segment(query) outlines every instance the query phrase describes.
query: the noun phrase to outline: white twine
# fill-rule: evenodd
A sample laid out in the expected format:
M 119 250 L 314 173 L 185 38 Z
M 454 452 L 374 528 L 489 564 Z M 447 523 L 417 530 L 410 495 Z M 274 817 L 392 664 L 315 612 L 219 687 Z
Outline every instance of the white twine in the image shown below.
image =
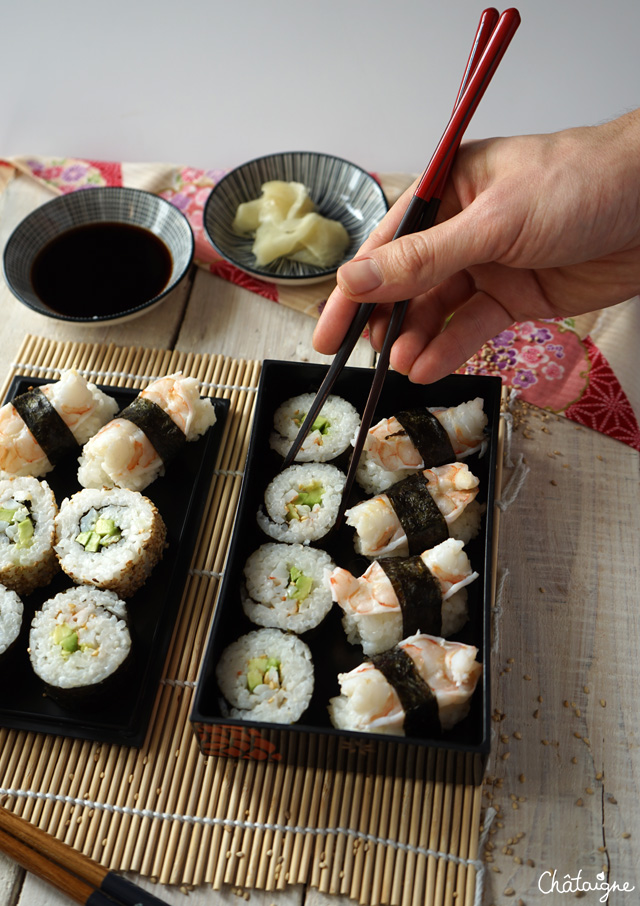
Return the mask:
M 149 382 L 157 380 L 165 375 L 143 375 L 109 370 L 87 369 L 75 369 L 78 373 L 86 378 L 119 379 Z M 11 368 L 20 373 L 26 370 L 39 372 L 46 375 L 61 374 L 67 369 L 52 366 L 36 365 L 29 363 L 13 362 Z M 257 387 L 245 385 L 229 384 L 209 382 L 200 382 L 200 386 L 207 389 L 237 391 L 257 392 Z
M 345 827 L 313 827 L 227 818 L 188 815 L 122 806 L 64 795 L 37 791 L 5 788 L 0 788 L 0 796 L 49 801 L 127 816 L 157 820 L 176 821 L 185 824 L 248 830 L 270 831 L 288 834 L 308 835 L 322 837 L 343 835 L 372 845 L 388 847 L 415 855 L 445 860 L 461 866 L 473 868 L 478 873 L 482 873 L 484 866 L 481 859 L 469 859 L 445 852 L 398 841 Z M 479 884 L 476 877 L 476 891 Z M 477 897 L 474 906 L 478 906 Z
M 474 902 L 474 906 L 482 906 L 484 891 L 484 882 L 486 870 L 486 866 L 483 859 L 479 859 L 480 868 L 476 870 L 476 880 Z M 491 826 L 497 814 L 496 810 L 492 807 L 489 807 L 485 814 L 482 832 L 480 836 L 478 846 L 479 852 L 481 852 L 485 844 Z
M 492 608 L 492 637 L 491 648 L 494 653 L 497 650 L 499 641 L 499 631 L 500 619 L 502 615 L 502 606 L 504 591 L 506 580 L 509 574 L 509 570 L 505 568 L 497 570 L 497 580 L 494 604 Z

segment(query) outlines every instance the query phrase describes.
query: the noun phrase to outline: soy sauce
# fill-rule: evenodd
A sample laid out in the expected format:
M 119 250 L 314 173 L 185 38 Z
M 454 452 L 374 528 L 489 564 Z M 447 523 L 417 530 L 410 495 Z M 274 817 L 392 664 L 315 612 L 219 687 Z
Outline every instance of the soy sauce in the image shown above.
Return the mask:
M 158 296 L 166 286 L 172 271 L 171 253 L 163 241 L 149 230 L 133 225 L 114 222 L 100 222 L 75 227 L 63 233 L 46 244 L 36 257 L 31 272 L 32 284 L 37 295 L 49 308 L 63 315 L 77 317 L 116 315 L 136 307 Z

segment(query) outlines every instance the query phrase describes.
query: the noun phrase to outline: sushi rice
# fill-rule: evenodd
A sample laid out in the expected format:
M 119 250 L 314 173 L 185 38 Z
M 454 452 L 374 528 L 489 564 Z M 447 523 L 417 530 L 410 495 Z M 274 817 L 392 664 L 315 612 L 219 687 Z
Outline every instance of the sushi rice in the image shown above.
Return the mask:
M 269 483 L 264 496 L 265 509 L 258 510 L 257 520 L 260 527 L 267 535 L 281 542 L 306 544 L 324 537 L 333 526 L 340 505 L 346 477 L 337 467 L 326 463 L 294 465 L 282 471 Z
M 248 618 L 255 624 L 266 627 L 275 627 L 300 634 L 316 627 L 330 611 L 333 602 L 328 577 L 335 566 L 329 554 L 324 551 L 299 544 L 266 543 L 250 555 L 244 567 L 245 585 L 242 590 L 242 606 Z
M 116 592 L 120 597 L 128 598 L 142 586 L 163 554 L 166 540 L 166 526 L 156 506 L 139 492 L 123 489 L 83 489 L 63 501 L 55 521 L 56 533 L 55 550 L 63 571 L 79 584 L 85 583 Z
M 295 458 L 295 462 L 325 462 L 334 459 L 348 448 L 357 432 L 360 424 L 360 416 L 352 404 L 336 395 L 329 395 Z M 285 401 L 276 411 L 274 417 L 274 430 L 271 434 L 269 441 L 271 448 L 284 457 L 295 439 L 309 409 L 315 398 L 313 393 L 305 393 Z
M 126 606 L 114 592 L 96 589 L 89 586 L 72 587 L 46 601 L 33 617 L 29 638 L 29 654 L 33 669 L 53 694 L 74 691 L 87 693 L 107 691 L 103 684 L 113 679 L 124 666 L 131 653 L 131 638 L 127 624 Z
M 4 656 L 15 643 L 19 635 L 22 623 L 24 609 L 20 597 L 13 591 L 0 584 L 0 657 Z
M 221 693 L 229 704 L 228 716 L 239 719 L 247 719 L 282 724 L 291 724 L 298 720 L 308 707 L 314 689 L 314 677 L 311 653 L 307 645 L 295 635 L 272 627 L 253 631 L 239 638 L 224 650 L 216 667 L 216 675 Z
M 0 479 L 0 583 L 22 596 L 30 594 L 36 589 L 49 583 L 59 569 L 54 549 L 54 522 L 58 509 L 53 491 L 46 482 L 30 476 Z

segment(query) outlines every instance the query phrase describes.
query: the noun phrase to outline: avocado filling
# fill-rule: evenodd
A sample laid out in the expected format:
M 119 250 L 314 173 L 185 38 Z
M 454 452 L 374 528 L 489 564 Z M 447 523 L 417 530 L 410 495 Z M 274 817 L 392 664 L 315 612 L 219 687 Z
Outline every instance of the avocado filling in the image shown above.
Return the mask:
M 55 625 L 52 637 L 53 643 L 59 646 L 61 654 L 65 658 L 78 651 L 84 651 L 95 647 L 92 645 L 79 643 L 79 639 L 78 632 L 65 623 Z
M 329 432 L 330 426 L 330 420 L 321 414 L 319 414 L 311 425 L 311 431 L 316 431 L 324 436 Z M 306 417 L 307 413 L 297 413 L 293 420 L 296 427 L 301 427 Z
M 122 536 L 120 529 L 113 519 L 98 516 L 95 521 L 92 528 L 81 531 L 75 538 L 76 542 L 82 545 L 87 552 L 97 552 L 103 548 L 120 540 Z
M 249 659 L 246 677 L 248 691 L 252 692 L 260 685 L 266 685 L 273 689 L 279 688 L 280 684 L 280 660 L 274 657 L 263 656 Z
M 19 549 L 24 549 L 30 547 L 33 541 L 34 531 L 34 522 L 26 505 L 17 503 L 15 508 L 7 507 L 0 507 L 0 522 L 8 524 L 4 529 L 4 533 L 9 540 Z
M 285 511 L 285 518 L 288 522 L 303 519 L 308 513 L 304 510 L 298 509 L 302 507 L 307 507 L 310 512 L 314 506 L 321 505 L 324 492 L 324 487 L 319 481 L 314 481 L 310 485 L 302 486 L 296 497 L 286 504 Z
M 295 566 L 292 566 L 289 572 L 289 583 L 287 594 L 288 598 L 301 602 L 305 600 L 311 592 L 313 584 L 313 579 L 305 574 Z

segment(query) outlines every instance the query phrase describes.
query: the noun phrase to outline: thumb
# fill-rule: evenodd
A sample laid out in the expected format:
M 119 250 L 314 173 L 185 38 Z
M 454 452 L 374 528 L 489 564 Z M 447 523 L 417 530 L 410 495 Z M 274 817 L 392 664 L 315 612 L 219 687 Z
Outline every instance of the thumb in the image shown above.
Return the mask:
M 341 291 L 348 299 L 359 302 L 376 303 L 395 302 L 424 293 L 455 273 L 490 259 L 487 237 L 491 235 L 491 230 L 485 229 L 473 203 L 461 212 L 426 231 L 406 235 L 378 247 L 369 249 L 344 265 L 337 271 L 337 282 Z

